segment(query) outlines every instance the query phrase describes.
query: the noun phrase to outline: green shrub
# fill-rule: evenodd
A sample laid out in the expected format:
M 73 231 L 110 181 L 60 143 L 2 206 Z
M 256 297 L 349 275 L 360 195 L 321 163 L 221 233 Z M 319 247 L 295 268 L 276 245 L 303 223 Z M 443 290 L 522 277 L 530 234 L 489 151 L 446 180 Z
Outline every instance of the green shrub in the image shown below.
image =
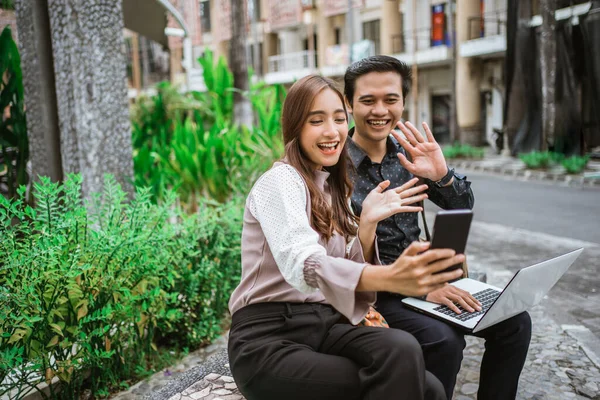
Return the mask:
M 124 379 L 138 378 L 160 367 L 161 353 L 158 346 L 165 345 L 180 347 L 193 346 L 207 342 L 219 334 L 231 289 L 238 283 L 240 267 L 241 205 L 238 201 L 225 205 L 202 203 L 197 214 L 187 215 L 177 206 L 173 192 L 167 192 L 161 205 L 152 204 L 149 189 L 140 189 L 130 203 L 112 176 L 105 179 L 104 193 L 95 195 L 87 205 L 81 200 L 81 177 L 72 174 L 61 186 L 43 178 L 35 187 L 35 207 L 28 206 L 23 199 L 25 191 L 21 186 L 16 199 L 10 201 L 0 196 L 0 345 L 0 382 L 9 376 L 12 380 L 0 388 L 0 397 L 13 388 L 21 392 L 56 377 L 60 380 L 62 391 L 50 393 L 52 398 L 78 398 L 82 388 L 89 387 L 96 396 L 107 395 L 110 388 Z
M 251 100 L 257 123 L 252 127 L 238 126 L 233 123 L 233 79 L 224 59 L 214 64 L 212 52 L 206 51 L 205 56 L 198 61 L 204 66 L 204 75 L 207 91 L 182 94 L 168 83 L 162 83 L 157 88 L 158 92 L 155 96 L 140 99 L 132 111 L 135 181 L 137 186 L 148 186 L 152 188 L 153 197 L 157 199 L 164 188 L 175 188 L 182 201 L 190 212 L 194 212 L 198 198 L 205 197 L 224 202 L 241 193 L 247 193 L 255 179 L 283 154 L 280 119 L 285 90 L 281 85 L 269 86 L 260 82 L 256 84 L 245 95 Z
M 470 158 L 483 158 L 485 153 L 485 149 L 476 147 L 466 144 L 456 143 L 450 146 L 444 146 L 442 149 L 445 159 Z
M 15 7 L 14 0 L 0 0 L 0 9 L 14 10 Z
M 563 159 L 561 163 L 564 168 L 568 174 L 577 174 L 583 172 L 589 160 L 589 155 L 584 156 L 574 156 Z
M 22 77 L 20 62 L 20 56 L 15 42 L 12 37 L 10 26 L 6 26 L 0 35 L 0 182 L 8 187 L 7 197 L 13 197 L 19 185 L 24 185 L 28 183 L 28 176 L 26 170 L 26 165 L 29 158 L 29 150 L 27 134 Z M 5 120 L 3 113 L 8 107 L 9 115 Z M 5 5 L 10 4 L 5 1 Z
M 524 162 L 527 168 L 532 169 L 545 169 L 553 165 L 562 165 L 568 173 L 575 174 L 584 170 L 590 157 L 586 156 L 582 157 L 578 156 L 567 157 L 561 153 L 550 151 L 534 151 L 527 153 L 519 154 L 519 158 Z
M 519 154 L 519 158 L 524 162 L 527 168 L 532 169 L 543 169 L 548 168 L 551 164 L 557 157 L 547 150 L 542 152 L 538 151 L 531 151 L 533 152 Z

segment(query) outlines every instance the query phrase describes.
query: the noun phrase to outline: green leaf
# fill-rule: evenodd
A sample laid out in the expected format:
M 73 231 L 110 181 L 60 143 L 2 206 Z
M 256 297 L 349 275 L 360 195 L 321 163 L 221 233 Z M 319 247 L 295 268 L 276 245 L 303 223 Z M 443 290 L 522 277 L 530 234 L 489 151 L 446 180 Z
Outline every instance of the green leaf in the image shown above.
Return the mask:
M 49 325 L 52 329 L 55 332 L 62 336 L 64 336 L 62 330 L 62 329 L 58 324 L 54 323 L 50 323 Z
M 59 336 L 57 335 L 55 335 L 49 342 L 46 346 L 48 349 L 48 347 L 52 347 L 58 344 L 59 340 Z

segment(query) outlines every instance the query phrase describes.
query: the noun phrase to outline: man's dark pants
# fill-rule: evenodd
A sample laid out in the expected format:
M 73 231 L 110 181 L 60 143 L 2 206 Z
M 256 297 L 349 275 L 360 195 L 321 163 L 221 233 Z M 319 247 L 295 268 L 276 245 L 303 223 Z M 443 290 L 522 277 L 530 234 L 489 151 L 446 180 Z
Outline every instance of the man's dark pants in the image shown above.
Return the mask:
M 384 317 L 391 327 L 411 333 L 421 345 L 427 370 L 434 374 L 443 384 L 448 398 L 451 399 L 463 356 L 463 350 L 465 346 L 465 332 L 448 324 L 405 307 L 401 301 L 402 297 L 386 293 L 378 293 L 377 309 Z M 531 320 L 529 314 L 525 312 L 472 335 L 485 339 L 485 350 L 480 371 L 480 381 L 478 395 L 479 400 L 502 399 L 514 399 L 517 392 L 519 377 L 525 362 L 531 337 Z

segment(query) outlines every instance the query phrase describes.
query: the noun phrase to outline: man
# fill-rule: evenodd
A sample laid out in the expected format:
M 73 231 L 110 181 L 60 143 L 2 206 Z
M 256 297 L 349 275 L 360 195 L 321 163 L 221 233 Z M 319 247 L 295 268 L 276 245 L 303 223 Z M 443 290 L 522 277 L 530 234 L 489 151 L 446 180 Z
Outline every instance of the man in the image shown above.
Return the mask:
M 400 186 L 415 176 L 421 178 L 428 186 L 428 198 L 443 209 L 472 208 L 474 200 L 469 181 L 448 167 L 442 152 L 427 125 L 423 124 L 427 140 L 415 126 L 408 122 L 404 125 L 401 120 L 411 80 L 410 67 L 391 56 L 374 56 L 352 64 L 345 73 L 345 95 L 348 108 L 355 121 L 355 128 L 348 133 L 353 139 L 348 141 L 349 154 L 354 168 L 353 178 L 355 186 L 352 196 L 352 205 L 357 215 L 360 215 L 362 203 L 369 191 L 386 179 L 390 180 L 392 188 Z M 401 296 L 379 292 L 376 307 L 391 327 L 409 332 L 419 341 L 423 350 L 426 366 L 444 385 L 447 397 L 451 400 L 465 345 L 464 332 L 443 322 L 411 310 L 403 305 Z M 486 350 L 483 357 L 480 374 L 479 399 L 515 399 L 519 377 L 526 358 L 531 334 L 531 321 L 528 313 L 523 313 L 474 335 L 486 339 Z M 381 260 L 385 265 L 394 261 L 411 242 L 419 240 L 418 213 L 401 213 L 380 222 L 377 227 L 377 242 Z M 480 309 L 480 305 L 470 294 L 451 285 L 447 285 L 426 295 L 426 301 L 443 304 L 458 312 L 457 303 L 470 312 Z M 397 126 L 405 137 L 393 131 Z

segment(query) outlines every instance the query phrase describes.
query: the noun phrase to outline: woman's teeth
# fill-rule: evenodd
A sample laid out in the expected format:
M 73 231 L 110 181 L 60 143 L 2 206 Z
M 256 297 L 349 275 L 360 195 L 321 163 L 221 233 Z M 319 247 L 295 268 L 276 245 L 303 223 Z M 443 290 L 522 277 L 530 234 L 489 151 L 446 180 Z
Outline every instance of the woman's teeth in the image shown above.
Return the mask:
M 334 149 L 338 147 L 339 142 L 336 142 L 332 143 L 328 143 L 318 144 L 318 147 L 324 149 Z

